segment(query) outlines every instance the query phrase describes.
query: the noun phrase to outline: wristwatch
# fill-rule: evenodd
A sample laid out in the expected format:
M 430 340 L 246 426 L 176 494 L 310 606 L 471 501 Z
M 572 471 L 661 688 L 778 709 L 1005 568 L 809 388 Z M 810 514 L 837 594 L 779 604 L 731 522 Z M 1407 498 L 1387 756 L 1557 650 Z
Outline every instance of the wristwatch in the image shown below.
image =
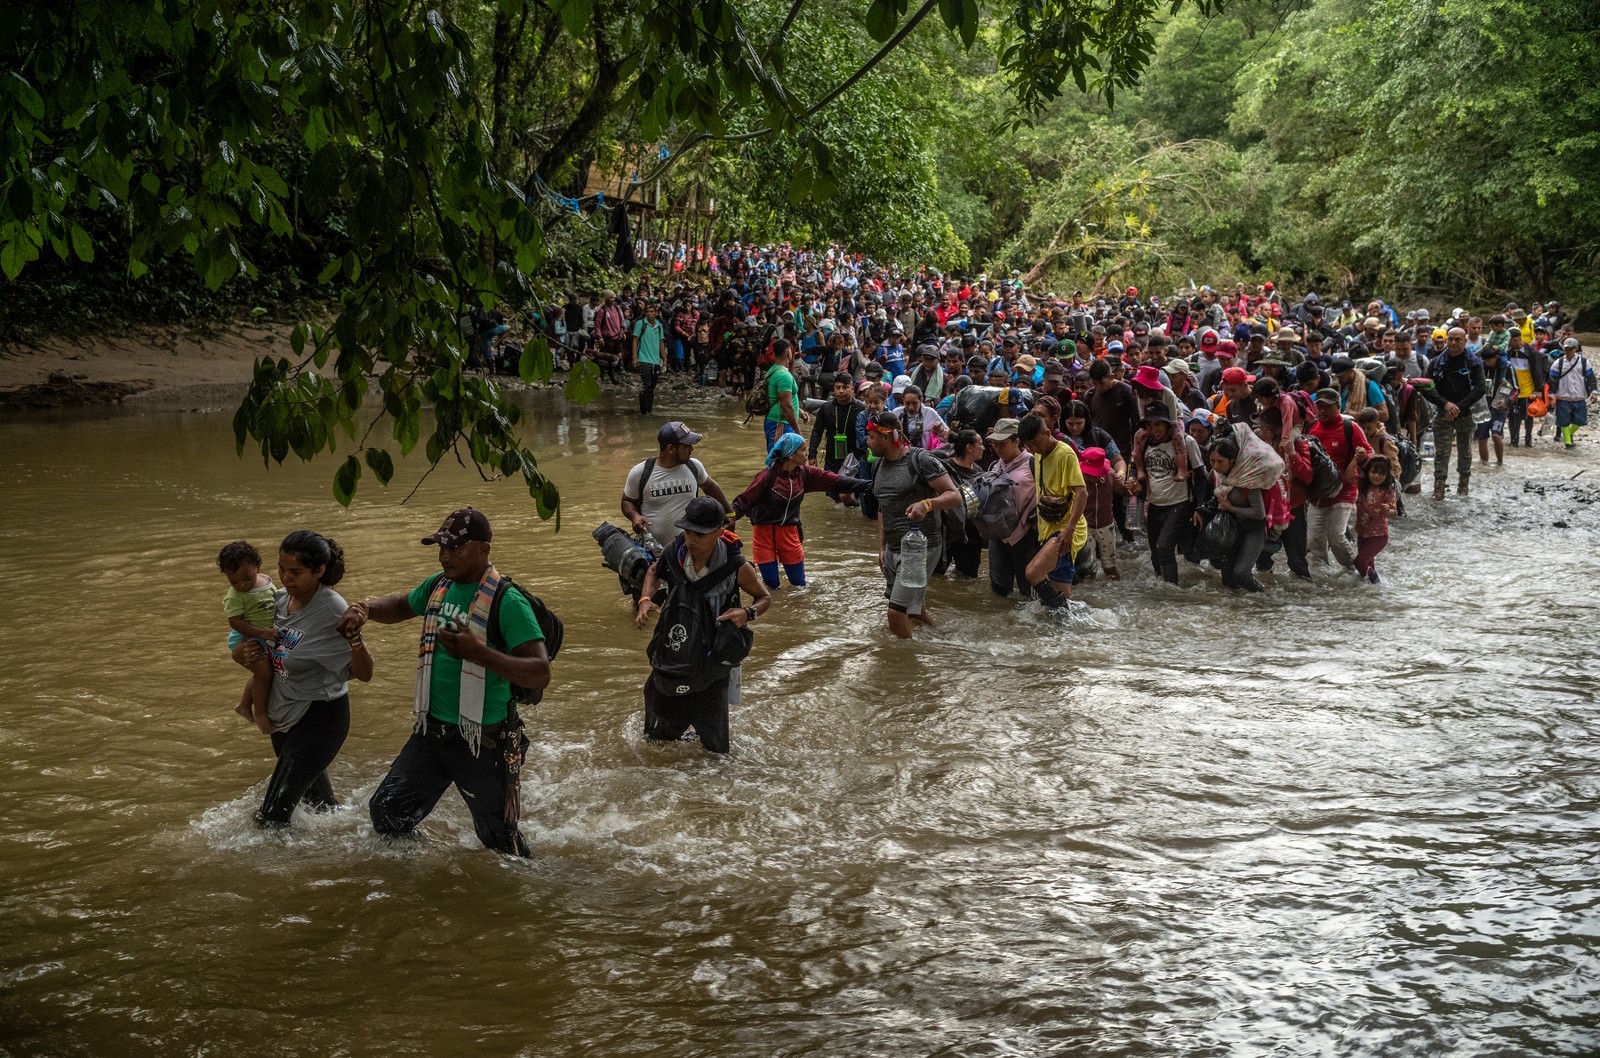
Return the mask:
M 755 607 L 752 605 L 744 608 L 747 616 L 747 623 L 753 621 L 757 618 L 758 613 Z

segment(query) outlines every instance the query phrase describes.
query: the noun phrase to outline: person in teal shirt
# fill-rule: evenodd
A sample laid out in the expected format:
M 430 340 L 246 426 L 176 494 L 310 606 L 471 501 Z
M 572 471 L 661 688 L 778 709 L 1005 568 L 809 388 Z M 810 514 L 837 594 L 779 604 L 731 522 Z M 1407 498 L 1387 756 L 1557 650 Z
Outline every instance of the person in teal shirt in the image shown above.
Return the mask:
M 339 621 L 339 632 L 354 635 L 368 619 L 389 625 L 424 617 L 411 735 L 368 804 L 373 825 L 379 835 L 409 835 L 431 812 L 447 788 L 454 783 L 470 810 L 477 835 L 485 846 L 506 854 L 527 857 L 530 851 L 519 830 L 515 768 L 526 745 L 521 722 L 511 707 L 511 685 L 533 689 L 549 685 L 550 667 L 542 630 L 526 597 L 507 586 L 496 608 L 491 601 L 501 577 L 490 562 L 491 527 L 484 514 L 467 506 L 452 513 L 436 533 L 422 539 L 423 545 L 438 545 L 440 570 L 409 592 L 350 604 Z
M 632 326 L 632 358 L 640 376 L 641 385 L 639 403 L 641 415 L 648 415 L 652 410 L 655 390 L 662 367 L 662 346 L 665 335 L 665 324 L 659 317 L 658 305 L 653 302 L 647 305 L 644 317 L 635 321 Z

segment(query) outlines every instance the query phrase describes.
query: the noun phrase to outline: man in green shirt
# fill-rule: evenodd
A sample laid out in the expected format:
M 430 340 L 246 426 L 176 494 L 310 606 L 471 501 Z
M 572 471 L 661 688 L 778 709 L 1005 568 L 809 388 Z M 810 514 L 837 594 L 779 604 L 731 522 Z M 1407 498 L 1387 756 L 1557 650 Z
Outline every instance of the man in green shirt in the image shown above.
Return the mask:
M 492 600 L 503 580 L 489 561 L 491 530 L 485 515 L 469 507 L 455 510 L 423 545 L 438 545 L 441 570 L 406 593 L 353 603 L 338 623 L 342 633 L 358 629 L 369 619 L 388 625 L 424 617 L 414 708 L 413 732 L 368 805 L 375 830 L 384 835 L 410 834 L 453 782 L 469 808 L 478 837 L 488 849 L 526 858 L 530 852 L 518 828 L 514 775 L 525 743 L 520 719 L 511 707 L 511 685 L 537 689 L 549 685 L 550 671 L 543 633 L 529 603 L 520 591 L 505 586 L 497 607 Z
M 659 317 L 659 307 L 654 301 L 647 305 L 644 317 L 634 321 L 631 331 L 632 338 L 631 355 L 639 374 L 641 385 L 639 403 L 641 416 L 649 414 L 653 407 L 654 394 L 662 367 L 661 349 L 665 334 L 665 324 Z
M 769 405 L 764 424 L 766 451 L 770 451 L 777 437 L 788 432 L 801 433 L 800 424 L 809 421 L 809 415 L 799 407 L 797 383 L 790 367 L 794 353 L 792 343 L 781 338 L 774 341 L 772 348 L 773 362 L 766 375 L 767 396 Z

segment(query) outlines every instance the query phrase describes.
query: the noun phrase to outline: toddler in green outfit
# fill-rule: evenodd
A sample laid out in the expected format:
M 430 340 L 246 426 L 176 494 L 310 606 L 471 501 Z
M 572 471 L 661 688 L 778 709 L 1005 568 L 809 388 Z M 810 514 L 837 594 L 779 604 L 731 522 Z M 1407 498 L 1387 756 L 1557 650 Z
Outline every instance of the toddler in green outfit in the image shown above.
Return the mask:
M 256 639 L 263 647 L 262 658 L 245 666 L 252 672 L 235 711 L 244 718 L 253 722 L 264 732 L 272 730 L 267 718 L 268 703 L 273 675 L 272 652 L 275 639 L 276 590 L 270 578 L 260 572 L 261 558 L 258 551 L 246 541 L 235 541 L 225 546 L 218 555 L 218 567 L 230 584 L 222 606 L 231 630 L 227 639 L 230 651 L 246 638 Z

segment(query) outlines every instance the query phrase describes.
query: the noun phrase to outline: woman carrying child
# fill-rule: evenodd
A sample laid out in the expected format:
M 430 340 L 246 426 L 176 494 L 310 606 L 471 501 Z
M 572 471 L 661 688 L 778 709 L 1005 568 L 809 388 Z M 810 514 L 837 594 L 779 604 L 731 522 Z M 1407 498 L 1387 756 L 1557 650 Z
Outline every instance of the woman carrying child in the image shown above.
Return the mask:
M 277 762 L 256 821 L 263 826 L 287 826 L 295 805 L 303 801 L 316 810 L 329 810 L 337 803 L 326 772 L 348 736 L 350 717 L 348 682 L 351 676 L 365 683 L 373 676 L 373 662 L 358 628 L 346 637 L 335 629 L 348 604 L 333 589 L 344 574 L 343 552 L 334 541 L 306 529 L 289 534 L 279 546 L 279 580 L 283 587 L 275 595 L 275 639 L 269 653 L 253 638 L 243 640 L 234 651 L 235 659 L 248 666 L 270 655 L 273 673 L 267 718 Z
M 1274 488 L 1282 474 L 1283 461 L 1269 446 L 1248 429 L 1235 431 L 1235 436 L 1218 442 L 1211 448 L 1210 460 L 1214 475 L 1218 513 L 1230 514 L 1237 523 L 1236 542 L 1222 553 L 1212 557 L 1221 574 L 1224 586 L 1254 592 L 1264 590 L 1254 575 L 1254 568 L 1265 544 L 1271 516 L 1266 490 Z

